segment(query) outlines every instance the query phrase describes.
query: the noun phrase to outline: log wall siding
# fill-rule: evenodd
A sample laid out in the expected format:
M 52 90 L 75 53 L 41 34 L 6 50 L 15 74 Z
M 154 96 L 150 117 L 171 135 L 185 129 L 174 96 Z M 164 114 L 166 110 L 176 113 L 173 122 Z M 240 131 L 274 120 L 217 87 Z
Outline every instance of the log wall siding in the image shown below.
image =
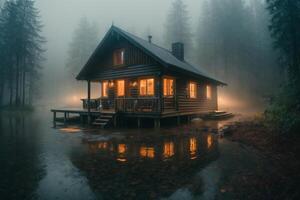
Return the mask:
M 177 110 L 181 112 L 206 112 L 213 111 L 218 109 L 217 100 L 217 86 L 213 85 L 210 85 L 212 90 L 212 95 L 211 99 L 207 99 L 206 94 L 206 89 L 207 83 L 194 81 L 193 82 L 197 83 L 197 98 L 190 98 L 188 92 L 188 85 L 191 80 L 183 79 L 176 79 L 175 85 L 176 91 L 174 91 L 174 97 L 166 97 L 162 96 L 163 108 L 163 112 L 171 112 Z M 155 97 L 159 97 L 163 90 L 162 84 L 159 83 L 160 77 L 154 77 L 146 76 L 144 77 L 122 79 L 125 80 L 125 97 L 139 98 L 139 80 L 145 78 L 154 78 L 155 82 Z M 117 96 L 117 78 L 114 82 L 114 87 L 109 87 L 108 94 L 109 101 L 113 107 L 115 102 L 114 99 L 117 98 L 123 98 Z M 138 83 L 135 87 L 130 84 L 134 82 Z
M 142 79 L 154 78 L 154 97 L 159 97 L 159 87 L 160 87 L 158 83 L 159 78 L 158 77 L 150 76 L 142 76 L 138 78 L 133 78 L 119 79 L 113 80 L 114 84 L 114 86 L 108 88 L 108 98 L 112 100 L 115 98 L 123 98 L 117 96 L 117 80 L 124 80 L 125 82 L 125 97 L 131 97 L 135 98 L 139 97 L 139 80 Z M 134 82 L 138 83 L 137 84 L 136 86 L 133 86 L 130 84 Z
M 189 98 L 188 89 L 188 83 L 191 81 L 184 79 L 177 79 L 177 83 L 176 85 L 178 110 L 182 112 L 202 112 L 213 111 L 218 109 L 217 104 L 217 88 L 215 85 L 211 85 L 212 91 L 212 98 L 207 100 L 206 95 L 206 87 L 207 85 L 208 84 L 194 81 L 192 81 L 197 83 L 197 98 Z
M 92 80 L 100 79 L 102 80 L 107 77 L 114 76 L 127 76 L 144 74 L 146 73 L 145 69 L 139 70 L 136 66 L 140 66 L 151 65 L 148 70 L 155 70 L 159 71 L 160 68 L 158 63 L 152 58 L 146 54 L 136 47 L 124 40 L 120 39 L 121 40 L 117 42 L 113 42 L 109 47 L 105 48 L 107 50 L 98 55 L 98 59 L 91 72 L 88 76 Z M 124 65 L 113 66 L 113 54 L 116 49 L 125 49 L 124 60 Z

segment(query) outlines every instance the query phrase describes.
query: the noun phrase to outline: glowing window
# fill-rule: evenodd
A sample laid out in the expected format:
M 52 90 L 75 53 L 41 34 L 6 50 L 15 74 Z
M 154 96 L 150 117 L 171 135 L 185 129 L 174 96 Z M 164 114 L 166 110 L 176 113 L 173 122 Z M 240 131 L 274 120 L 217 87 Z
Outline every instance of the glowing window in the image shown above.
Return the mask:
M 174 92 L 174 81 L 175 80 L 166 78 L 164 79 L 163 80 L 163 88 L 164 96 L 173 96 Z
M 166 142 L 165 144 L 164 142 L 163 156 L 166 158 L 172 157 L 175 153 L 174 152 L 174 143 L 172 142 Z
M 144 146 L 140 148 L 140 156 L 144 158 L 154 158 L 155 152 L 153 147 L 144 147 Z
M 191 83 L 193 82 L 189 83 L 189 97 L 192 98 L 196 98 L 197 96 L 197 84 L 195 83 Z
M 114 66 L 119 65 L 125 64 L 124 63 L 124 58 L 125 50 L 123 49 L 118 49 L 114 51 L 113 56 L 113 64 Z
M 211 86 L 207 85 L 206 88 L 206 97 L 207 99 L 211 99 L 212 97 L 212 91 Z
M 108 97 L 108 81 L 104 81 L 103 83 L 102 81 L 102 97 Z
M 141 96 L 150 96 L 154 95 L 154 79 L 152 78 L 150 79 L 141 79 L 140 81 L 139 92 Z
M 125 94 L 125 81 L 123 80 L 118 80 L 117 83 L 117 95 L 120 96 L 124 96 Z

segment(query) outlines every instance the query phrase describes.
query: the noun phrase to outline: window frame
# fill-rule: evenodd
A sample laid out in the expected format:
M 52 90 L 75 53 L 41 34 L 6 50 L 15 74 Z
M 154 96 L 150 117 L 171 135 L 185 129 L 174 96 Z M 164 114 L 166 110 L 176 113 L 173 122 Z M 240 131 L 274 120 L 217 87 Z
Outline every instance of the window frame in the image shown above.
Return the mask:
M 142 77 L 138 79 L 138 92 L 139 96 L 144 97 L 154 97 L 155 95 L 155 78 L 153 77 Z M 148 85 L 147 80 L 151 80 L 149 79 L 153 79 L 153 94 L 148 94 Z M 146 80 L 146 94 L 144 95 L 141 94 L 141 82 L 142 80 Z
M 212 86 L 207 84 L 206 87 L 206 98 L 207 100 L 211 100 L 212 98 Z
M 118 79 L 120 80 L 116 80 L 117 90 L 117 97 L 125 97 L 126 93 L 126 81 L 123 79 Z M 121 95 L 119 95 L 119 82 L 122 81 L 124 82 L 123 88 L 124 86 L 123 90 L 123 94 Z
M 113 54 L 113 60 L 112 58 L 113 62 L 113 66 L 121 66 L 125 64 L 125 48 L 116 48 L 118 49 L 114 49 Z M 118 57 L 116 56 L 120 55 L 118 53 L 120 52 L 121 59 L 121 63 L 117 63 Z
M 189 80 L 188 87 L 188 95 L 190 99 L 197 99 L 198 90 L 197 92 L 198 89 L 197 84 L 197 82 L 191 81 L 190 82 Z M 195 92 L 194 96 L 191 95 L 191 85 L 195 85 L 195 91 L 193 92 Z
M 162 83 L 163 87 L 163 91 L 162 92 L 164 97 L 174 97 L 175 93 L 176 84 L 175 79 L 176 78 L 170 77 L 163 77 L 162 81 L 163 85 Z M 165 95 L 165 80 L 168 81 L 172 80 L 172 90 L 171 88 L 167 89 L 167 93 Z M 172 91 L 172 94 L 170 94 L 169 95 L 168 90 L 169 92 Z
M 101 81 L 101 98 L 108 98 L 108 96 L 109 90 L 108 92 L 109 88 L 109 81 Z M 106 96 L 104 96 L 104 83 L 108 84 L 106 86 Z

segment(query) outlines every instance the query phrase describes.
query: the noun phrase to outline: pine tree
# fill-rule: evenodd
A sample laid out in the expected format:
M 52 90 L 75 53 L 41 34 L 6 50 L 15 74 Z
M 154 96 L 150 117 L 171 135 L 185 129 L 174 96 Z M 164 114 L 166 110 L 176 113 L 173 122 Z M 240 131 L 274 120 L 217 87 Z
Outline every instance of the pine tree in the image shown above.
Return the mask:
M 298 136 L 300 128 L 300 28 L 299 24 L 300 20 L 300 0 L 267 0 L 268 8 L 271 15 L 270 26 L 271 35 L 274 41 L 274 48 L 277 49 L 280 55 L 280 63 L 286 69 L 288 76 L 288 80 L 281 89 L 274 97 L 270 104 L 270 106 L 265 113 L 267 118 L 273 125 L 278 127 L 282 134 L 290 136 Z
M 98 30 L 96 25 L 89 22 L 86 17 L 82 17 L 84 18 L 81 18 L 77 27 L 74 32 L 74 35 L 69 47 L 67 63 L 66 62 L 66 67 L 71 71 L 72 77 L 73 79 L 78 74 L 80 70 L 87 61 L 91 54 L 95 49 L 98 43 Z
M 289 80 L 298 84 L 300 84 L 300 0 L 267 0 L 268 8 L 272 18 L 271 19 L 270 29 L 272 36 L 274 40 L 274 46 L 280 53 L 281 57 L 280 57 L 282 64 L 286 66 L 289 76 Z
M 34 89 L 34 84 L 38 81 L 39 71 L 41 67 L 40 63 L 43 59 L 43 53 L 44 51 L 43 46 L 45 39 L 41 36 L 42 26 L 39 15 L 39 11 L 35 7 L 35 2 L 32 0 L 17 0 L 17 4 L 19 16 L 19 33 L 17 37 L 18 45 L 16 49 L 17 53 L 17 59 L 21 59 L 16 63 L 20 65 L 19 74 L 20 84 L 21 86 L 19 95 L 23 98 L 20 101 L 24 107 L 25 103 L 27 90 L 29 93 L 28 99 L 32 99 L 31 95 L 36 88 Z M 26 83 L 28 83 L 28 88 L 26 87 Z
M 1 51 L 1 55 L 2 71 L 6 74 L 2 77 L 7 77 L 8 81 L 9 97 L 9 103 L 11 107 L 13 103 L 13 97 L 14 93 L 13 86 L 15 85 L 14 81 L 15 63 L 15 50 L 14 48 L 17 44 L 15 37 L 18 34 L 17 29 L 17 18 L 18 16 L 16 3 L 13 1 L 6 1 L 3 6 L 3 8 L 1 12 L 0 25 L 2 46 L 1 49 L 5 49 L 5 51 Z
M 2 3 L 0 0 L 0 51 L 1 49 L 0 54 L 0 107 L 2 106 L 3 96 L 5 85 L 5 79 L 6 75 L 4 63 L 4 51 L 2 49 L 4 48 L 4 44 L 3 31 L 1 24 L 2 18 Z
M 7 49 L 3 55 L 7 74 L 9 78 L 10 104 L 11 106 L 13 103 L 13 96 L 15 96 L 15 105 L 25 105 L 26 96 L 30 99 L 28 91 L 33 90 L 31 83 L 35 83 L 42 59 L 44 38 L 41 35 L 41 23 L 39 19 L 39 11 L 35 8 L 33 0 L 17 0 L 15 1 L 6 1 L 3 8 L 0 26 L 2 31 L 2 41 L 3 49 Z
M 167 21 L 165 27 L 165 43 L 167 47 L 170 47 L 172 43 L 176 42 L 180 42 L 184 43 L 185 47 L 185 51 L 188 56 L 191 56 L 192 48 L 193 48 L 192 43 L 192 34 L 189 20 L 190 20 L 186 4 L 184 4 L 182 0 L 175 0 L 172 5 L 169 15 L 167 17 Z
M 246 98 L 253 97 L 253 92 L 257 95 L 264 95 L 269 92 L 274 81 L 273 76 L 279 70 L 271 67 L 274 67 L 274 53 L 271 48 L 270 35 L 267 28 L 268 18 L 268 13 L 265 9 L 265 5 L 259 0 L 249 1 L 247 5 L 244 0 L 207 0 L 202 3 L 198 28 L 196 32 L 196 45 L 197 49 L 195 57 L 199 65 L 206 68 L 210 72 L 220 79 L 228 83 L 233 93 L 238 93 L 242 95 Z M 254 78 L 257 81 L 253 82 Z

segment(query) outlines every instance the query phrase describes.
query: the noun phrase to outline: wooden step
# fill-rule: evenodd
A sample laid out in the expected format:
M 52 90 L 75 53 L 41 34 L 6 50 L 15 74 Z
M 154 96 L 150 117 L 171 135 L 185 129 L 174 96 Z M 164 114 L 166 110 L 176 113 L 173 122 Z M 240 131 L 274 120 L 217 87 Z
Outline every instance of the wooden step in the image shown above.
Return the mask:
M 107 124 L 108 123 L 102 122 L 93 122 L 93 125 L 98 126 L 105 127 Z
M 106 119 L 110 119 L 113 118 L 113 115 L 101 115 L 100 118 Z
M 111 120 L 109 119 L 103 118 L 99 118 L 94 121 L 96 122 L 109 122 Z
M 112 120 L 115 114 L 116 113 L 108 112 L 103 112 L 98 118 L 94 120 L 93 125 L 98 126 L 102 126 L 100 127 L 105 128 Z
M 216 111 L 212 112 L 212 114 L 226 114 L 228 112 L 224 111 Z
M 212 113 L 208 114 L 203 118 L 210 119 L 224 119 L 229 118 L 234 116 L 234 114 L 232 113 L 223 112 L 221 113 Z

